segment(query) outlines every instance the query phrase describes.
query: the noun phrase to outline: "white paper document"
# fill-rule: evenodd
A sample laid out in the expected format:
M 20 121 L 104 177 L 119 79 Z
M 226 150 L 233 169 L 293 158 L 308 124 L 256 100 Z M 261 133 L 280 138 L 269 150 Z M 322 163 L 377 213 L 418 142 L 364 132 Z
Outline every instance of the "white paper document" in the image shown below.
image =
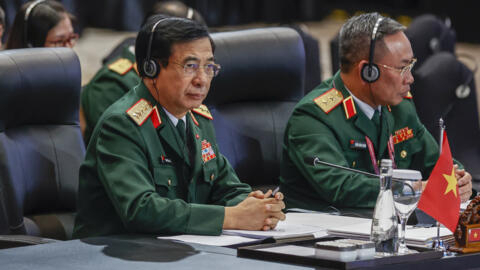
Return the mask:
M 433 238 L 437 237 L 437 227 L 424 228 L 422 227 L 407 226 L 405 236 L 407 244 L 422 246 L 429 246 L 431 243 Z M 339 226 L 332 228 L 328 229 L 328 234 L 347 237 L 368 239 L 370 235 L 371 227 L 371 220 L 367 219 L 368 222 L 363 222 L 358 224 L 343 226 Z M 445 240 L 452 237 L 452 233 L 445 227 L 440 227 L 440 237 Z M 399 224 L 398 230 L 401 229 Z
M 192 243 L 207 245 L 220 246 L 229 246 L 238 244 L 243 243 L 250 243 L 258 242 L 258 239 L 246 238 L 247 237 L 228 235 L 213 236 L 193 235 L 179 235 L 175 236 L 161 236 L 157 239 L 162 239 L 173 240 Z

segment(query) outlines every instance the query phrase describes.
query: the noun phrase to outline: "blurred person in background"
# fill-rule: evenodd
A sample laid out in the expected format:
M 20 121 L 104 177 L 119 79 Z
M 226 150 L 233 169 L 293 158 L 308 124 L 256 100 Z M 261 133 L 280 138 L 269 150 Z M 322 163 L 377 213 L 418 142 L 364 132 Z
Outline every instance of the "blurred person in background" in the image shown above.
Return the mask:
M 1 6 L 0 8 L 0 48 L 1 50 L 3 45 L 2 41 L 3 35 L 5 31 L 5 14 Z
M 87 146 L 93 130 L 98 120 L 104 111 L 112 104 L 140 82 L 140 78 L 137 73 L 135 60 L 134 47 L 135 37 L 124 39 L 104 60 L 104 65 L 96 74 L 93 78 L 83 89 L 81 96 L 80 121 L 81 128 L 85 143 Z M 163 2 L 157 2 L 152 8 L 151 12 L 146 15 L 145 21 L 150 17 L 154 15 L 164 15 L 190 19 L 206 26 L 203 17 L 195 10 L 178 1 L 167 1 Z
M 24 4 L 17 13 L 9 33 L 5 49 L 13 49 L 39 47 L 67 47 L 72 48 L 78 39 L 78 34 L 74 33 L 72 25 L 72 21 L 74 21 L 74 16 L 67 11 L 61 3 L 51 0 L 39 0 L 35 1 L 30 1 Z

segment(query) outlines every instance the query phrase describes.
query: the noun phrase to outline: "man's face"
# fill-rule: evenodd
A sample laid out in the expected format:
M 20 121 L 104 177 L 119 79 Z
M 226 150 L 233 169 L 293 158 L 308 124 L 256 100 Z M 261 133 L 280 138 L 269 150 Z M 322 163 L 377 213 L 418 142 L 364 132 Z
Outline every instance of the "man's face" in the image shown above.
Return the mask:
M 376 105 L 398 105 L 407 94 L 414 79 L 410 70 L 408 70 L 401 75 L 401 70 L 410 64 L 413 58 L 413 52 L 409 41 L 403 32 L 398 32 L 398 33 L 384 37 L 384 41 L 386 46 L 386 52 L 382 58 L 376 62 L 380 70 L 380 78 L 376 82 L 371 84 L 372 96 Z
M 180 43 L 176 43 L 172 45 L 172 51 L 166 67 L 161 67 L 160 72 L 156 80 L 156 87 L 157 91 L 152 92 L 153 96 L 171 113 L 177 117 L 185 115 L 188 111 L 201 105 L 208 93 L 212 77 L 206 74 L 203 67 L 207 64 L 214 64 L 214 59 L 211 45 L 209 39 L 206 37 L 197 40 Z M 192 74 L 186 74 L 183 67 L 187 64 L 198 64 L 200 68 Z

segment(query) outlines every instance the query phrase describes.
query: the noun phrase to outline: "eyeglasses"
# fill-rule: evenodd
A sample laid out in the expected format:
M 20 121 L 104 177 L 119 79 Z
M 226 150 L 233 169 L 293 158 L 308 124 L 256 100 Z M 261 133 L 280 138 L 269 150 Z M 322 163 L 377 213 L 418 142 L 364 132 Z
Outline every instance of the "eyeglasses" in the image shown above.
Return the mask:
M 46 41 L 46 44 L 56 47 L 65 47 L 69 44 L 73 47 L 76 43 L 79 37 L 79 35 L 75 33 L 73 33 L 68 36 L 68 37 L 50 41 Z
M 392 67 L 387 65 L 382 64 L 378 64 L 378 65 L 388 69 L 394 70 L 400 73 L 401 76 L 405 76 L 404 75 L 412 70 L 417 60 L 416 58 L 412 58 L 409 64 L 401 68 Z
M 198 70 L 202 67 L 207 76 L 212 77 L 216 77 L 221 69 L 221 65 L 213 63 L 206 64 L 202 66 L 196 63 L 188 63 L 182 64 L 174 62 L 173 63 L 182 67 L 185 75 L 190 76 L 198 74 Z

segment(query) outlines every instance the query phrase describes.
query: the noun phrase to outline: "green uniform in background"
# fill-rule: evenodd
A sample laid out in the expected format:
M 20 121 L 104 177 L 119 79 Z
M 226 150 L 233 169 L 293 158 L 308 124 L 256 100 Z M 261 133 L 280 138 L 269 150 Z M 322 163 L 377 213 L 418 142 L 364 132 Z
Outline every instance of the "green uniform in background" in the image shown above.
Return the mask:
M 420 122 L 411 99 L 406 98 L 397 106 L 382 106 L 381 126 L 377 127 L 354 103 L 352 98 L 343 83 L 339 72 L 332 78 L 325 81 L 301 100 L 294 110 L 285 131 L 281 172 L 281 189 L 284 194 L 287 208 L 300 208 L 316 210 L 326 210 L 329 205 L 340 209 L 353 208 L 374 208 L 379 189 L 379 179 L 321 165 L 314 166 L 305 162 L 303 158 L 316 156 L 323 161 L 368 172 L 375 173 L 366 142 L 365 135 L 372 141 L 377 161 L 389 157 L 387 143 L 391 133 L 394 144 L 395 161 L 398 168 L 420 170 L 424 179 L 428 178 L 438 158 L 438 145 L 432 136 Z
M 210 114 L 204 105 L 186 114 L 186 138 L 184 142 L 160 105 L 156 102 L 142 82 L 105 111 L 94 131 L 87 149 L 86 158 L 80 169 L 78 208 L 74 231 L 74 238 L 124 233 L 187 234 L 219 235 L 222 231 L 224 216 L 224 206 L 233 206 L 244 200 L 252 189 L 246 184 L 241 183 L 228 161 L 219 152 Z
M 123 49 L 121 56 L 111 61 L 105 65 L 98 71 L 94 77 L 83 89 L 81 95 L 81 104 L 85 118 L 86 124 L 84 136 L 85 143 L 88 144 L 92 133 L 98 120 L 104 111 L 112 104 L 140 82 L 140 78 L 134 69 L 135 55 L 128 46 Z

